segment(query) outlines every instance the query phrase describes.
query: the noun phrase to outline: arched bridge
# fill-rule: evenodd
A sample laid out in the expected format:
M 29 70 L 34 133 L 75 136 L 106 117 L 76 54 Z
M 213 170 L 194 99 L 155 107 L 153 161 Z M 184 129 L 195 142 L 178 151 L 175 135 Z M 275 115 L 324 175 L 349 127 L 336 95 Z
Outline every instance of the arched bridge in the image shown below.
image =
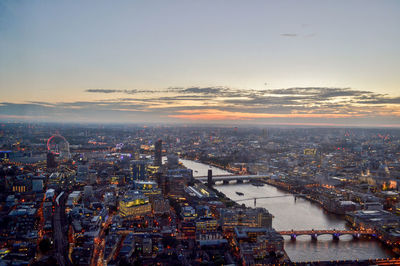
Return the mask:
M 282 235 L 286 235 L 290 236 L 292 240 L 296 240 L 297 235 L 298 236 L 305 235 L 310 235 L 313 240 L 317 240 L 317 237 L 321 235 L 332 235 L 332 236 L 334 240 L 339 240 L 340 235 L 351 235 L 355 238 L 359 238 L 361 236 L 375 236 L 375 232 L 372 230 L 338 230 L 334 229 L 330 230 L 317 230 L 311 229 L 313 230 L 299 230 L 281 231 L 277 232 Z

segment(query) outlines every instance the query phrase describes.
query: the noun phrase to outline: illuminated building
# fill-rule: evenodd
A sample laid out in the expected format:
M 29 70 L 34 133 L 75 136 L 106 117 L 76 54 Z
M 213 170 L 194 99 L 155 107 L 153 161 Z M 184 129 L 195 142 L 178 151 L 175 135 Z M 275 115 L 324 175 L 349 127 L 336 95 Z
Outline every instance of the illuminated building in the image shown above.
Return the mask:
M 181 196 L 185 195 L 185 188 L 188 183 L 189 182 L 193 180 L 192 170 L 188 169 L 174 169 L 172 170 L 168 170 L 166 180 L 167 178 L 166 183 L 169 195 L 174 196 Z
M 55 190 L 51 188 L 47 190 L 45 194 L 45 200 L 48 201 L 53 201 L 55 198 Z
M 74 207 L 73 206 L 78 204 L 79 200 L 81 199 L 82 193 L 81 191 L 74 191 L 68 195 L 68 197 L 66 205 L 70 207 Z
M 167 213 L 170 211 L 170 207 L 169 202 L 166 198 L 165 200 L 162 196 L 161 196 L 154 198 L 152 201 L 152 207 L 155 214 L 162 214 Z
M 305 154 L 303 155 L 316 155 L 317 150 L 316 149 L 312 149 L 310 148 L 308 149 L 304 149 L 303 153 Z
M 139 191 L 147 196 L 152 195 L 159 195 L 161 194 L 161 190 L 157 188 L 159 187 L 155 181 L 147 181 L 135 180 L 133 185 L 134 189 Z
M 195 222 L 193 221 L 183 221 L 182 224 L 181 230 L 185 237 L 188 238 L 195 239 L 196 235 L 196 229 Z
M 161 166 L 162 164 L 162 140 L 160 139 L 155 143 L 155 147 L 154 164 L 156 166 Z
M 127 219 L 134 218 L 138 216 L 142 216 L 151 212 L 151 205 L 149 201 L 149 198 L 145 196 L 145 195 L 138 191 L 128 191 L 120 201 L 119 204 L 119 214 L 122 218 Z
M 152 253 L 152 239 L 149 237 L 144 237 L 142 241 L 143 251 L 144 254 L 148 255 Z
M 132 162 L 132 166 L 133 180 L 143 180 L 147 179 L 147 172 L 146 170 L 147 162 L 142 160 L 137 160 Z
M 197 216 L 196 212 L 194 208 L 190 206 L 186 206 L 182 208 L 181 215 L 184 221 L 192 221 L 196 219 L 197 217 Z
M 202 217 L 197 220 L 196 221 L 196 232 L 205 233 L 216 232 L 218 227 L 219 226 L 218 221 L 211 217 Z
M 240 256 L 243 261 L 244 265 L 254 264 L 254 261 L 257 260 L 258 264 L 263 265 L 268 263 L 261 261 L 269 256 L 270 252 L 279 253 L 283 252 L 284 242 L 283 237 L 272 228 L 258 227 L 235 227 L 234 234 L 233 242 L 236 247 L 240 250 Z
M 237 226 L 257 227 L 261 227 L 272 228 L 272 216 L 266 209 L 262 208 L 251 209 L 251 208 L 246 209 L 233 208 L 229 209 L 220 209 L 220 224 L 224 230 L 233 230 L 233 228 Z
M 26 186 L 28 185 L 24 182 L 17 182 L 19 183 L 14 183 L 12 189 L 13 192 L 22 193 L 24 193 L 28 191 L 30 189 Z
M 216 193 L 211 190 L 203 184 L 199 183 L 197 183 L 193 186 L 189 186 L 185 187 L 185 191 L 187 192 L 189 196 L 201 199 L 213 198 L 217 198 Z
M 153 175 L 158 173 L 160 167 L 158 166 L 149 165 L 148 164 L 147 169 L 148 174 Z
M 167 176 L 168 180 L 169 188 L 169 195 L 174 196 L 181 196 L 185 195 L 185 188 L 187 184 L 188 180 L 184 176 L 180 175 L 174 175 L 172 176 Z

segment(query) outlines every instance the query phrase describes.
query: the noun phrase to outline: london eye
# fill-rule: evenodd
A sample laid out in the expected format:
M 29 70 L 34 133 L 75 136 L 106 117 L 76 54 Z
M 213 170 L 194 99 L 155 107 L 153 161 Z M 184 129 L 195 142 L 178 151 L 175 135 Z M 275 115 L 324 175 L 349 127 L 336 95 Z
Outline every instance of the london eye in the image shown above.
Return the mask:
M 47 151 L 53 154 L 64 158 L 68 158 L 70 155 L 69 144 L 67 140 L 62 136 L 58 134 L 51 136 L 47 141 Z

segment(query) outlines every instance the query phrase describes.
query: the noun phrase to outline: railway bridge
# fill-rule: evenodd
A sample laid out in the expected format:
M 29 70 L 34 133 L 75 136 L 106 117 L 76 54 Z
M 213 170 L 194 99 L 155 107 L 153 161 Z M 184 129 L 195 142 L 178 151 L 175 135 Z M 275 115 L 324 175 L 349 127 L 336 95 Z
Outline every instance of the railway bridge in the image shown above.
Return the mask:
M 230 181 L 235 181 L 238 183 L 242 183 L 246 181 L 259 180 L 269 177 L 270 176 L 264 175 L 212 175 L 212 183 L 215 184 L 215 182 L 222 181 L 224 185 L 225 184 L 229 184 Z M 202 182 L 206 182 L 208 181 L 208 177 L 206 176 L 200 176 L 194 178 Z

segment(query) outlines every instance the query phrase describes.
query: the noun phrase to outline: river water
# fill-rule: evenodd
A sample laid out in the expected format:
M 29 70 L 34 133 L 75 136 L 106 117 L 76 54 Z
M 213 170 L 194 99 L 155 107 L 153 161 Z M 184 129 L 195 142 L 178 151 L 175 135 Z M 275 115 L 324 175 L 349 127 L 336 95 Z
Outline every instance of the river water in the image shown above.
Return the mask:
M 388 249 L 383 246 L 379 241 L 373 240 L 353 240 L 352 236 L 341 236 L 339 241 L 332 241 L 332 237 L 327 235 L 318 236 L 318 241 L 311 241 L 311 236 L 299 236 L 296 241 L 291 241 L 289 237 L 285 238 L 285 249 L 291 260 L 295 262 L 326 260 L 345 260 L 385 258 L 390 258 L 395 255 Z M 327 213 L 318 205 L 301 198 L 295 200 L 294 196 L 289 195 L 288 197 L 283 197 L 263 199 L 258 199 L 256 203 L 257 207 L 264 207 L 274 216 L 273 223 L 273 227 L 278 230 L 336 229 L 342 229 L 347 228 L 346 221 L 339 216 Z M 267 196 L 278 196 L 287 195 L 288 193 L 266 184 L 262 187 L 257 187 L 250 184 L 230 184 L 228 185 L 216 185 L 215 188 L 233 200 L 250 207 L 254 207 L 254 199 L 242 201 L 247 198 Z M 208 169 L 213 169 L 213 175 L 231 174 L 229 172 L 197 162 L 181 159 L 180 161 L 188 168 L 193 169 L 193 176 L 206 176 Z M 236 195 L 236 192 L 243 192 L 243 196 Z

